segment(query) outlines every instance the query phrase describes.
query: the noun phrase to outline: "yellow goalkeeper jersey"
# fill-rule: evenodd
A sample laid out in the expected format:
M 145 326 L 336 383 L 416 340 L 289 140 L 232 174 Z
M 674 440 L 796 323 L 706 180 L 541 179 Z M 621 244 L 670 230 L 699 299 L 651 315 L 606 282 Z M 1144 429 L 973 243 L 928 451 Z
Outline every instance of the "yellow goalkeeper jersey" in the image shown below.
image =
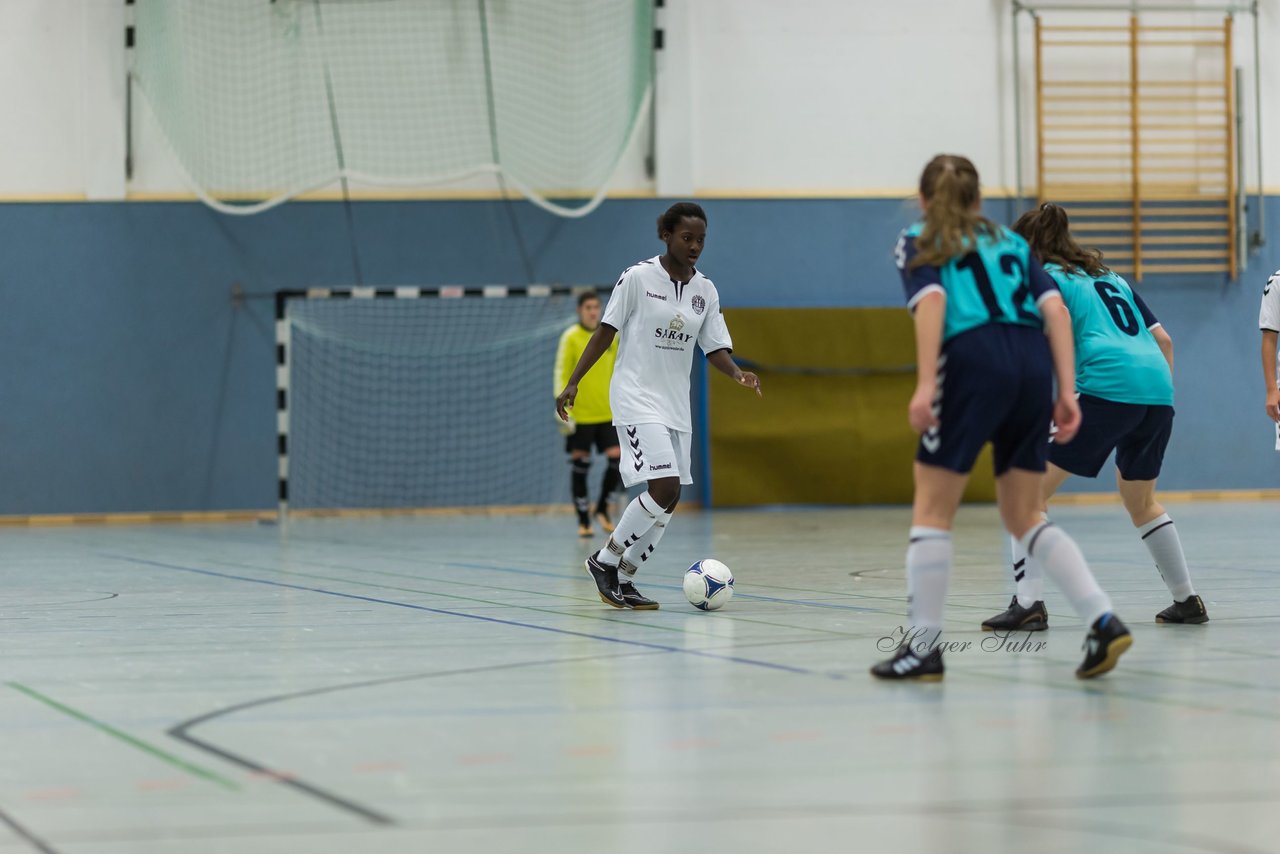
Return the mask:
M 612 423 L 612 415 L 609 399 L 609 389 L 618 347 L 618 341 L 616 335 L 610 346 L 579 383 L 576 401 L 570 414 L 578 424 Z M 557 352 L 554 379 L 554 394 L 559 396 L 593 333 L 575 322 L 560 338 Z

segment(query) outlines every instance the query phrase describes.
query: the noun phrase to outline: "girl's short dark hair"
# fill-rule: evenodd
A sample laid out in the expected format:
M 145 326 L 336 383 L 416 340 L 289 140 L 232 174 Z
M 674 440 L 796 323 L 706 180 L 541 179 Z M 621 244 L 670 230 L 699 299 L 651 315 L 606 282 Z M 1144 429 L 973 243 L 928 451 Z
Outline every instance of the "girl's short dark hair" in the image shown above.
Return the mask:
M 701 219 L 706 225 L 707 221 L 707 215 L 698 204 L 689 202 L 680 202 L 673 205 L 657 219 L 658 235 L 661 240 L 664 234 L 675 230 L 681 219 L 686 217 Z

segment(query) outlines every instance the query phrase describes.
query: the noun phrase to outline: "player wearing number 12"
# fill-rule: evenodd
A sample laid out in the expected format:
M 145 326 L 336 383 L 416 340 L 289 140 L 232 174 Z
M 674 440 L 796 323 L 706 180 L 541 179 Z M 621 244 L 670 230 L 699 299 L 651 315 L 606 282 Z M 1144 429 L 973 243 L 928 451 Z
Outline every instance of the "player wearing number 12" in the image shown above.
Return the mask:
M 1032 255 L 1025 239 L 981 216 L 978 173 L 969 159 L 939 154 L 924 168 L 919 186 L 923 220 L 903 232 L 895 253 L 915 325 L 918 381 L 908 409 L 909 422 L 921 436 L 914 469 L 915 488 L 907 566 L 909 622 L 896 655 L 871 667 L 872 674 L 880 679 L 937 681 L 944 670 L 939 642 L 953 553 L 950 531 L 973 464 L 985 443 L 993 444 L 998 503 L 1004 527 L 1044 566 L 1089 628 L 1078 676 L 1087 679 L 1109 671 L 1132 642 L 1131 634 L 1112 612 L 1110 599 L 1098 585 L 1073 539 L 1039 517 L 1051 417 L 1058 422 L 1063 441 L 1069 441 L 1079 427 L 1080 413 L 1074 397 L 1075 381 L 1071 323 L 1057 286 Z
M 1175 601 L 1155 617 L 1156 622 L 1200 624 L 1209 621 L 1202 598 L 1195 593 L 1175 525 L 1154 494 L 1173 423 L 1173 341 L 1139 295 L 1126 282 L 1103 264 L 1099 250 L 1082 248 L 1071 236 L 1067 212 L 1058 205 L 1047 203 L 1025 214 L 1014 224 L 1059 287 L 1071 316 L 1076 353 L 1076 387 L 1083 420 L 1079 433 L 1069 444 L 1051 443 L 1043 494 L 1045 503 L 1071 475 L 1095 478 L 1113 450 L 1116 454 L 1117 482 L 1123 503 Z M 1048 627 L 1047 611 L 1042 600 L 1043 579 L 1036 561 L 1028 560 L 1016 540 L 1013 544 L 1014 574 L 1017 591 L 1007 611 L 984 622 L 983 629 L 998 631 L 1037 631 Z

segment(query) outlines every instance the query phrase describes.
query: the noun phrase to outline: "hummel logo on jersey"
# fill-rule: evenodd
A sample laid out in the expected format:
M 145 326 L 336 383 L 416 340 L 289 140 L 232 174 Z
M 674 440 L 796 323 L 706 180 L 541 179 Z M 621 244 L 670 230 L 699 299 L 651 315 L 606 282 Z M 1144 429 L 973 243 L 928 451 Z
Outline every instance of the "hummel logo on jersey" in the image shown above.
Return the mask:
M 650 298 L 663 301 L 667 301 L 667 296 L 663 295 L 655 294 L 646 290 L 646 296 Z
M 658 465 L 649 465 L 649 471 L 658 471 L 669 470 L 673 468 L 671 462 L 666 464 Z

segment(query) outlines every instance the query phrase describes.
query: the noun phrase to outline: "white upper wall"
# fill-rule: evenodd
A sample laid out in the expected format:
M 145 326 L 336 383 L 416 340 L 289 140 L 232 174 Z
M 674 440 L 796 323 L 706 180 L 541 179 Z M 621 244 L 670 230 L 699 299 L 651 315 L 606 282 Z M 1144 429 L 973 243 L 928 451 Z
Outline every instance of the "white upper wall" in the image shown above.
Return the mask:
M 1002 69 L 1001 54 L 1007 40 L 994 9 L 1006 4 L 980 0 L 893 0 L 810 0 L 789 3 L 729 0 L 693 0 L 694 75 L 688 94 L 694 101 L 696 181 L 699 189 L 761 191 L 866 191 L 910 187 L 924 162 L 941 151 L 968 154 L 991 184 L 1005 155 L 1008 74 Z
M 1010 0 L 668 0 L 657 21 L 668 28 L 667 54 L 659 57 L 657 144 L 659 192 L 744 195 L 805 194 L 832 195 L 908 193 L 924 161 L 941 150 L 966 154 L 975 160 L 990 190 L 1012 188 L 1015 178 Z M 110 198 L 123 195 L 124 0 L 1 0 L 0 7 L 0 146 L 0 197 L 64 195 Z M 128 191 L 185 193 L 188 189 L 156 126 L 138 107 L 134 123 L 135 174 Z M 1256 185 L 1251 17 L 1239 16 L 1235 31 L 1235 60 L 1244 70 L 1246 184 Z M 649 136 L 646 126 L 627 154 L 612 185 L 619 192 L 651 192 L 655 185 L 644 170 Z M 1274 139 L 1279 125 L 1280 63 L 1263 63 L 1264 130 Z M 1024 185 L 1033 186 L 1033 116 L 1030 84 L 1024 86 Z M 1261 34 L 1264 47 L 1280 39 L 1276 4 L 1262 4 Z M 1023 81 L 1032 80 L 1028 16 L 1021 16 Z M 1280 155 L 1267 161 L 1264 185 L 1280 185 Z M 481 177 L 464 187 L 490 190 L 493 179 Z

